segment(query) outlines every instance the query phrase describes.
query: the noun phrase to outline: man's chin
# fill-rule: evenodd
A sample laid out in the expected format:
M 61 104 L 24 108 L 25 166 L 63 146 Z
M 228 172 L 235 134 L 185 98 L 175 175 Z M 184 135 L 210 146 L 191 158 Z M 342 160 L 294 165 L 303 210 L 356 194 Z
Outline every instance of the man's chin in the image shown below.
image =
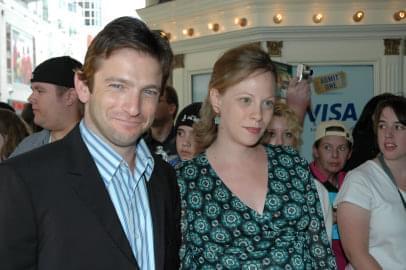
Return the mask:
M 39 120 L 36 121 L 34 117 L 34 121 L 33 121 L 35 125 L 39 126 L 43 128 L 48 129 L 46 126 L 46 124 L 42 121 L 37 121 Z

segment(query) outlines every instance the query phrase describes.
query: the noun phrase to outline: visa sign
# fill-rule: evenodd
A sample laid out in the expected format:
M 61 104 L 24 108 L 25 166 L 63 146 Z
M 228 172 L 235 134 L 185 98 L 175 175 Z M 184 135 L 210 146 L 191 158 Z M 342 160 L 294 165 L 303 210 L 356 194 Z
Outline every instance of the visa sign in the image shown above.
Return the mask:
M 310 122 L 319 122 L 331 120 L 338 120 L 343 121 L 350 120 L 355 121 L 358 119 L 354 103 L 342 104 L 344 103 L 334 103 L 332 104 L 317 104 L 316 106 L 312 106 L 312 110 L 308 110 L 307 113 L 309 117 Z

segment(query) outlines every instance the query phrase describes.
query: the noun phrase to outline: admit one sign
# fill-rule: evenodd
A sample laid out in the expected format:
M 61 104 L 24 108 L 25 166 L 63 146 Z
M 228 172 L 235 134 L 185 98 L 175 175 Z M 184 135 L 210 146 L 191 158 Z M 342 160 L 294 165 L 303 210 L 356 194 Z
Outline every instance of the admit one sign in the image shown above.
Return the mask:
M 344 71 L 338 71 L 340 72 L 332 73 L 316 77 L 313 78 L 313 85 L 315 90 L 317 94 L 321 94 L 329 91 L 347 87 L 346 86 L 346 75 Z

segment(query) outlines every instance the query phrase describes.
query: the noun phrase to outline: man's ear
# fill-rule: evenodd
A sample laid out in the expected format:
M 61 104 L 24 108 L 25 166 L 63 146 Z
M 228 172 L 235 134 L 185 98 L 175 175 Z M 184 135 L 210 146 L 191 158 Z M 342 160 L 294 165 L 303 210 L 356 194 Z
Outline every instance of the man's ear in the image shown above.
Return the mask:
M 66 104 L 67 106 L 71 106 L 77 102 L 78 100 L 78 96 L 76 91 L 75 88 L 69 88 L 65 94 L 65 98 Z
M 221 102 L 221 96 L 218 90 L 214 88 L 212 88 L 209 90 L 209 94 L 210 102 L 214 111 L 218 114 L 220 114 Z
M 90 97 L 91 94 L 88 86 L 85 82 L 80 79 L 78 73 L 75 73 L 74 80 L 75 88 L 77 96 L 82 103 L 86 103 L 89 101 Z
M 177 115 L 174 115 L 176 111 L 177 107 L 176 108 L 176 104 L 168 104 L 169 106 L 169 110 L 170 114 L 174 116 L 174 117 Z

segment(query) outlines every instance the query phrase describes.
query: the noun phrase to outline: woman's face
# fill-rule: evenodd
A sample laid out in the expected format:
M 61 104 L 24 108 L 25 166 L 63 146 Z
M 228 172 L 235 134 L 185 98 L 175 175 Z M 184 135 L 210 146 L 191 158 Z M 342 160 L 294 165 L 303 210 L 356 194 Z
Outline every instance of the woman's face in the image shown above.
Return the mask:
M 269 126 L 268 126 L 267 130 L 269 134 L 269 139 L 268 144 L 279 145 L 288 145 L 297 148 L 296 141 L 293 133 L 290 129 L 286 118 L 281 116 L 273 116 Z
M 275 100 L 275 76 L 270 72 L 256 72 L 243 80 L 241 82 L 226 89 L 225 93 L 221 94 L 215 89 L 211 89 L 210 96 L 214 111 L 219 114 L 221 119 L 218 128 L 217 140 L 231 142 L 240 145 L 250 147 L 256 145 L 263 134 L 271 119 L 273 114 L 273 108 Z
M 379 120 L 377 128 L 377 136 L 379 148 L 382 153 L 387 160 L 399 160 L 401 159 L 406 160 L 406 126 L 399 122 L 398 118 L 394 112 L 391 107 L 387 107 L 382 110 Z

